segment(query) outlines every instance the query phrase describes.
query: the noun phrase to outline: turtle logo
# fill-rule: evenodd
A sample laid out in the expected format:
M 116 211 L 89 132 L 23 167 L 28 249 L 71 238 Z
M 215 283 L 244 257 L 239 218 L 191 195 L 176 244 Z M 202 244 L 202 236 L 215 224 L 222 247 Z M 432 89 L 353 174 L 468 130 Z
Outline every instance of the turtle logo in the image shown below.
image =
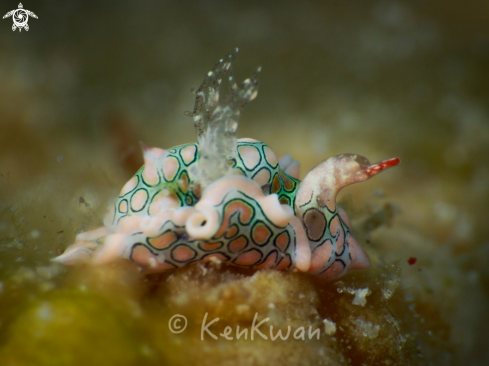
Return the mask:
M 29 30 L 28 21 L 29 16 L 33 17 L 37 19 L 37 15 L 32 12 L 28 10 L 23 9 L 23 7 L 22 3 L 19 3 L 18 8 L 11 11 L 4 15 L 3 18 L 4 19 L 8 17 L 12 16 L 14 25 L 13 23 L 12 30 L 14 31 L 18 28 L 20 33 L 23 27 L 27 32 Z

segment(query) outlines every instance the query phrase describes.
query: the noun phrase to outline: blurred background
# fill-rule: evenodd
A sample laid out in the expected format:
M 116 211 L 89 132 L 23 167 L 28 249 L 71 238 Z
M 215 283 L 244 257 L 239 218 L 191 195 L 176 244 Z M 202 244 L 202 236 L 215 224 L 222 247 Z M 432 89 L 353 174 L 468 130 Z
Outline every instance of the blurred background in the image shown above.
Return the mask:
M 268 143 L 278 156 L 289 153 L 302 164 L 302 177 L 314 166 L 331 155 L 347 152 L 362 154 L 373 161 L 399 156 L 403 164 L 364 184 L 348 188 L 345 199 L 353 202 L 352 213 L 375 208 L 379 199 L 387 199 L 393 208 L 393 225 L 374 234 L 371 252 L 381 261 L 398 260 L 406 274 L 405 286 L 424 286 L 426 300 L 436 303 L 448 326 L 454 364 L 488 364 L 487 337 L 488 333 L 489 259 L 489 1 L 447 1 L 277 1 L 47 1 L 33 0 L 23 2 L 24 8 L 34 12 L 39 19 L 29 18 L 29 31 L 12 31 L 12 17 L 0 21 L 0 281 L 0 297 L 3 282 L 21 281 L 41 275 L 38 270 L 73 241 L 76 233 L 99 226 L 108 204 L 142 163 L 138 142 L 165 148 L 196 140 L 192 120 L 182 113 L 193 108 L 194 97 L 189 90 L 198 87 L 213 64 L 237 46 L 240 50 L 234 68 L 236 79 L 241 82 L 261 64 L 259 97 L 244 110 L 237 136 L 251 137 Z M 0 15 L 18 7 L 17 2 L 1 0 Z M 407 261 L 410 256 L 418 259 L 416 274 Z

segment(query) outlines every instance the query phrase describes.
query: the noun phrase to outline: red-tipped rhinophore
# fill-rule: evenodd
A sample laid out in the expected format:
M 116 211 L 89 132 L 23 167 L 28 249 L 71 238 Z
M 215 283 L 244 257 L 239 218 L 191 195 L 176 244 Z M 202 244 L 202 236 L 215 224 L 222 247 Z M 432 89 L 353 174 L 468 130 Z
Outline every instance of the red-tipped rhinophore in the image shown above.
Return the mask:
M 384 160 L 378 163 L 367 166 L 362 167 L 362 168 L 370 178 L 371 177 L 386 169 L 390 168 L 399 164 L 401 159 L 397 158 L 392 158 L 390 159 Z
M 151 148 L 146 145 L 143 141 L 139 141 L 139 143 L 143 151 L 143 153 L 151 149 Z

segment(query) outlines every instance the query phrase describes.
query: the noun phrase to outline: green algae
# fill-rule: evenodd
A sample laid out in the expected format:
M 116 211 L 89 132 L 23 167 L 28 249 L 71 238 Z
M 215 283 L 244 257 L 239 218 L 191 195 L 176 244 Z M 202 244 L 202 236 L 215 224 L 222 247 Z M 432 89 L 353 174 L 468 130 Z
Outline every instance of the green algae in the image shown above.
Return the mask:
M 137 337 L 126 313 L 119 311 L 109 302 L 99 295 L 76 291 L 63 290 L 40 298 L 23 311 L 10 326 L 8 340 L 0 351 L 0 355 L 4 365 L 36 365 L 40 366 L 93 365 L 134 365 L 145 360 L 142 353 L 141 342 Z

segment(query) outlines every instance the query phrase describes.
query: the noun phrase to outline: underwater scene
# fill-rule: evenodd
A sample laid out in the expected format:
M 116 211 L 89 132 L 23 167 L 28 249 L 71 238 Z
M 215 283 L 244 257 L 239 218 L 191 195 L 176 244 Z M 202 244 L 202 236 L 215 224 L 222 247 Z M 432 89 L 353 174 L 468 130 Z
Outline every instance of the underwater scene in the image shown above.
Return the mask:
M 489 3 L 388 0 L 324 1 L 142 1 L 56 2 L 42 0 L 19 3 L 2 1 L 0 29 L 0 366 L 258 365 L 489 365 Z

